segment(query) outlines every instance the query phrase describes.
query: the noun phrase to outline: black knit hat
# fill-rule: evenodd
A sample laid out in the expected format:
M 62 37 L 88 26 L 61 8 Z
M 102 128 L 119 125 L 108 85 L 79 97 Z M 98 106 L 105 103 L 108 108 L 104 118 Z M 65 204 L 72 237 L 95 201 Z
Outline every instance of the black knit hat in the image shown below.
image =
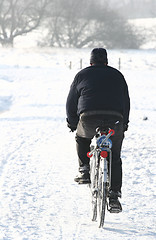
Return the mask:
M 108 61 L 107 57 L 107 53 L 106 49 L 102 48 L 95 48 L 91 51 L 90 64 L 102 64 L 106 63 L 107 65 Z

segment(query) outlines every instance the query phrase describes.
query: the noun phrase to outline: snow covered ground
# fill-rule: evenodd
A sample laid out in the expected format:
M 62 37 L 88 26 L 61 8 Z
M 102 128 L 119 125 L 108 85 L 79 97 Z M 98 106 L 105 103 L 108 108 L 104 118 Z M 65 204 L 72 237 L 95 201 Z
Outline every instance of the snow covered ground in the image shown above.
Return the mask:
M 108 51 L 110 65 L 117 68 L 120 57 L 121 62 L 121 69 L 128 83 L 131 100 L 131 110 L 129 131 L 126 133 L 122 151 L 123 167 L 123 177 L 122 200 L 123 212 L 119 214 L 106 213 L 106 220 L 105 229 L 99 229 L 97 223 L 91 221 L 91 201 L 89 188 L 85 186 L 80 186 L 74 183 L 73 179 L 77 173 L 78 167 L 74 137 L 76 133 L 70 133 L 66 126 L 65 104 L 70 85 L 79 68 L 79 60 L 83 58 L 83 67 L 88 66 L 90 49 L 83 50 L 53 49 L 32 50 L 12 49 L 0 49 L 0 240 L 115 240 L 152 240 L 156 239 L 156 162 L 156 79 L 156 52 L 147 50 L 133 51 Z M 72 61 L 72 70 L 69 69 L 69 61 Z

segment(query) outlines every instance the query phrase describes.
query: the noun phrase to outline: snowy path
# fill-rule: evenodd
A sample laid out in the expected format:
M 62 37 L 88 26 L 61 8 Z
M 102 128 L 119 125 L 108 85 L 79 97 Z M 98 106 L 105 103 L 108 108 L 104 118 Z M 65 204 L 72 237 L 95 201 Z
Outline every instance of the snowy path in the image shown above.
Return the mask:
M 44 62 L 49 61 L 48 55 L 42 56 L 43 62 L 38 66 L 19 66 L 4 66 L 0 68 L 0 108 L 1 112 L 0 117 L 0 240 L 112 240 L 116 239 L 135 240 L 156 240 L 156 216 L 155 212 L 156 200 L 156 156 L 156 132 L 155 128 L 156 124 L 155 90 L 156 86 L 154 71 L 146 69 L 142 74 L 138 70 L 130 71 L 125 69 L 124 74 L 128 83 L 132 100 L 131 123 L 125 138 L 122 154 L 124 175 L 123 180 L 123 196 L 121 200 L 123 207 L 123 213 L 115 215 L 107 213 L 105 229 L 99 229 L 97 223 L 91 222 L 91 201 L 88 187 L 75 184 L 73 180 L 78 168 L 75 148 L 74 133 L 69 133 L 65 121 L 65 103 L 70 84 L 77 70 L 70 71 L 65 67 L 54 65 L 50 67 L 44 66 Z M 142 120 L 144 116 L 148 117 L 147 121 Z M 29 53 L 26 57 L 29 62 Z

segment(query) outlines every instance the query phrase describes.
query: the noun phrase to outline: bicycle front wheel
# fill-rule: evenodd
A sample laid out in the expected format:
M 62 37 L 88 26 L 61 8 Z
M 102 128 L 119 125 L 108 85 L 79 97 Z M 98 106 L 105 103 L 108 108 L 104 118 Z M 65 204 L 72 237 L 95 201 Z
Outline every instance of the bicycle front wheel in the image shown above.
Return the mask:
M 96 221 L 97 217 L 97 204 L 98 188 L 98 174 L 96 166 L 98 159 L 97 153 L 95 153 L 91 159 L 90 164 L 90 172 L 91 182 L 90 187 L 91 191 L 92 205 L 92 221 Z
M 106 182 L 105 184 L 103 177 L 104 179 L 104 172 L 103 174 L 101 167 L 99 170 L 98 186 L 98 204 L 99 220 L 99 227 L 103 227 L 104 226 L 105 214 L 107 202 L 106 200 L 107 196 Z

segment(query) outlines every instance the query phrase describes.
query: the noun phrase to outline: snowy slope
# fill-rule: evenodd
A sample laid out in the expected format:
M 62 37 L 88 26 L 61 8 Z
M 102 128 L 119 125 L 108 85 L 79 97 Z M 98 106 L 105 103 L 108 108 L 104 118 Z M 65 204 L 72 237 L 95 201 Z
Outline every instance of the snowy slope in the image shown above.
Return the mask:
M 99 229 L 97 223 L 91 221 L 91 205 L 90 192 L 88 186 L 78 186 L 73 180 L 78 168 L 74 139 L 75 133 L 70 133 L 66 126 L 65 104 L 70 85 L 79 68 L 79 60 L 83 57 L 83 66 L 88 66 L 90 49 L 84 50 L 61 50 L 57 49 L 49 50 L 36 50 L 32 51 L 16 49 L 1 49 L 0 54 L 0 180 L 0 240 L 112 240 L 117 239 L 132 240 L 156 240 L 156 216 L 155 212 L 156 200 L 156 162 L 155 158 L 156 150 L 156 104 L 156 76 L 156 69 L 155 51 L 109 51 L 110 66 L 118 67 L 118 59 L 121 58 L 121 69 L 128 83 L 131 100 L 131 110 L 129 130 L 126 134 L 122 152 L 123 166 L 123 196 L 121 200 L 123 207 L 123 212 L 118 215 L 107 213 L 105 229 Z M 72 60 L 72 71 L 67 67 Z M 145 122 L 144 117 L 149 117 Z

